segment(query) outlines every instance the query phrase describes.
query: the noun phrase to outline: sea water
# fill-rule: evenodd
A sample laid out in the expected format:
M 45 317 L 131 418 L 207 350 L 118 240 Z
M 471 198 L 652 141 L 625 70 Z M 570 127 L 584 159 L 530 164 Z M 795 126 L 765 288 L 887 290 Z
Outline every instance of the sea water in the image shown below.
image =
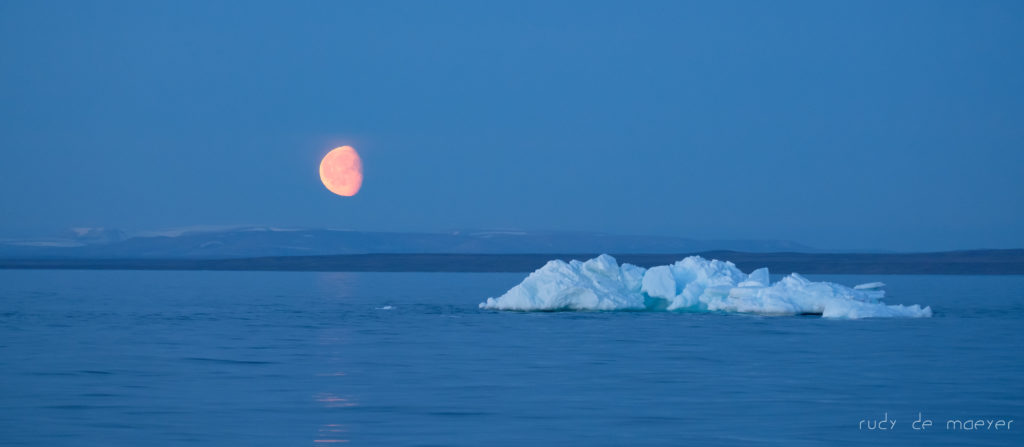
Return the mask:
M 1024 417 L 1024 276 L 906 276 L 808 275 L 809 279 L 851 285 L 880 280 L 888 284 L 886 303 L 931 305 L 932 318 L 833 320 L 815 316 L 779 317 L 717 313 L 629 312 L 510 312 L 479 309 L 477 304 L 518 284 L 526 274 L 107 271 L 0 271 L 0 444 L 8 446 L 231 445 L 299 446 L 304 445 L 745 445 L 1023 445 L 1024 429 L 1016 419 Z M 965 429 L 965 421 L 1015 421 L 1008 426 L 982 422 Z

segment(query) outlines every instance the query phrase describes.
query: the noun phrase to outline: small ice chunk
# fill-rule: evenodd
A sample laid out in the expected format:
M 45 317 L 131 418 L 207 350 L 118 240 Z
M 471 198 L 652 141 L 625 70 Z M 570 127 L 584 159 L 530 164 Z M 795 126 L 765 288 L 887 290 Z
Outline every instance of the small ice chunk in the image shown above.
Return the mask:
M 739 283 L 739 287 L 761 287 L 770 285 L 769 272 L 765 266 L 754 271 L 748 276 L 747 280 Z
M 669 267 L 664 265 L 652 267 L 648 269 L 642 280 L 642 287 L 641 291 L 651 297 L 669 300 L 674 299 L 677 293 L 676 288 L 676 282 Z

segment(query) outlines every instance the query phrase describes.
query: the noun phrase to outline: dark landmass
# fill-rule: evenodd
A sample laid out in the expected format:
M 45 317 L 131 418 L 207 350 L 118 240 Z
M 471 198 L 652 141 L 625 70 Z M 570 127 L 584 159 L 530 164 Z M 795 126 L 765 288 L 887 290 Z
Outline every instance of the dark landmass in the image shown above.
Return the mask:
M 589 259 L 597 254 L 350 254 L 346 255 L 290 256 L 216 259 L 0 259 L 0 269 L 85 269 L 108 270 L 210 270 L 233 271 L 314 271 L 383 272 L 531 272 L 552 259 Z M 618 261 L 646 267 L 671 263 L 695 253 L 704 257 L 731 261 L 745 271 L 767 266 L 773 273 L 838 274 L 942 274 L 1007 275 L 1024 274 L 1024 249 L 888 254 L 843 253 L 839 254 L 813 253 L 755 253 L 723 251 L 671 254 L 615 254 Z
M 703 240 L 665 236 L 623 235 L 587 232 L 497 231 L 460 231 L 445 233 L 407 233 L 355 231 L 320 229 L 277 229 L 262 227 L 244 227 L 232 229 L 184 231 L 170 235 L 130 237 L 117 229 L 83 229 L 45 240 L 0 241 L 0 258 L 15 259 L 146 259 L 150 260 L 173 259 L 185 260 L 301 256 L 325 256 L 379 253 L 402 254 L 553 254 L 597 252 L 602 253 L 653 253 L 670 254 L 725 250 L 744 252 L 817 252 L 821 251 L 791 241 L 769 240 Z

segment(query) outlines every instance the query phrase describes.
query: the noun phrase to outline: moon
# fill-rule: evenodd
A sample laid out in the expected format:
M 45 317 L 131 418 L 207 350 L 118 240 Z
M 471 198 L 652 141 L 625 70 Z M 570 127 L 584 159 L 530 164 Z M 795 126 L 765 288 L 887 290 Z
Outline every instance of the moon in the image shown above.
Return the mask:
M 354 195 L 360 190 L 363 179 L 363 172 L 361 159 L 355 149 L 350 146 L 341 146 L 330 151 L 323 159 L 320 164 L 319 171 L 321 181 L 328 190 L 337 195 L 349 197 Z

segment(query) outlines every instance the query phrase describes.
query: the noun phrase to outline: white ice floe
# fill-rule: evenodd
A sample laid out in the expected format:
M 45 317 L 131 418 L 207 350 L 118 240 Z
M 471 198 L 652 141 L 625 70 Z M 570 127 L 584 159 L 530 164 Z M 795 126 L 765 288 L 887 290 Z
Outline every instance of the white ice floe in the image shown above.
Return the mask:
M 887 305 L 880 301 L 884 296 L 883 283 L 876 282 L 859 285 L 852 288 L 830 282 L 814 282 L 794 273 L 771 285 L 767 268 L 757 269 L 748 275 L 739 270 L 733 263 L 692 256 L 670 265 L 657 266 L 647 269 L 629 264 L 620 265 L 610 255 L 602 255 L 584 262 L 555 260 L 550 261 L 500 297 L 488 299 L 478 307 L 485 309 L 530 311 L 579 310 L 655 310 L 697 312 L 717 311 L 775 315 L 818 314 L 830 318 L 905 317 L 931 317 L 931 307 Z

